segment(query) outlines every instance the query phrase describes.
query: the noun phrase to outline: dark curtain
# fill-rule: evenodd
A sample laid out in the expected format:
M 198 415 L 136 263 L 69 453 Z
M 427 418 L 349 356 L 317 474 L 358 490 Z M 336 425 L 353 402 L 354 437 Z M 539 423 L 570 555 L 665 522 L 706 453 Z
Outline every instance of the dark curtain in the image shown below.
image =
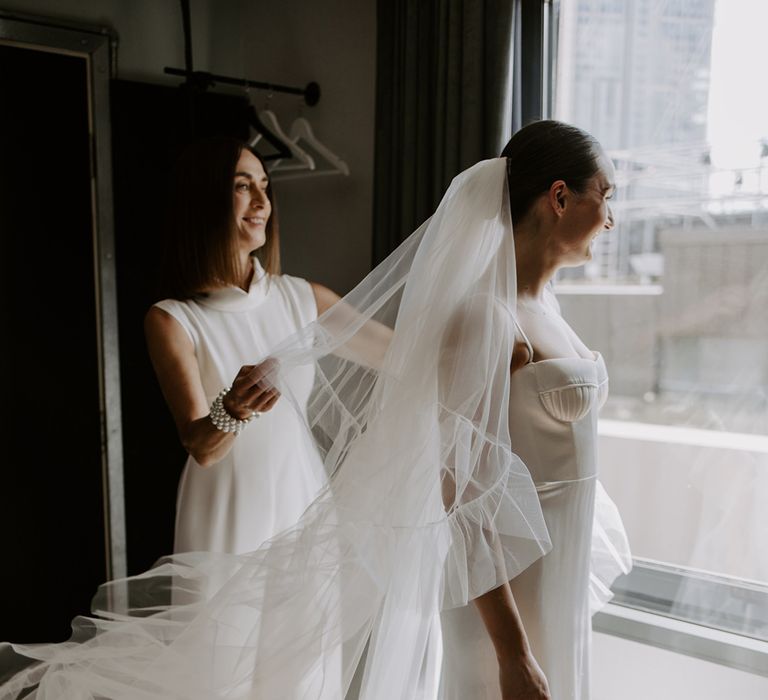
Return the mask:
M 518 0 L 379 0 L 377 12 L 377 73 L 373 263 L 377 264 L 432 213 L 454 175 L 481 159 L 495 157 L 520 121 L 519 100 L 514 100 L 509 69 L 511 47 L 521 45 L 512 39 L 519 30 Z M 518 61 L 512 61 L 517 71 Z

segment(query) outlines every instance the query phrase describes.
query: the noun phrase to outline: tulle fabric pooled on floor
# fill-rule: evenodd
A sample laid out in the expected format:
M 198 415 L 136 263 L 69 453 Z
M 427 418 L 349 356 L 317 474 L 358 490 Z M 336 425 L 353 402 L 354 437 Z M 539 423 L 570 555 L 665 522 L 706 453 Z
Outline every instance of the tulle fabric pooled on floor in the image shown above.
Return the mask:
M 305 431 L 295 436 L 320 452 L 331 480 L 296 525 L 251 553 L 237 556 L 205 553 L 175 554 L 140 576 L 104 585 L 96 598 L 93 617 L 76 619 L 73 641 L 64 644 L 3 646 L 3 656 L 37 660 L 0 687 L 0 699 L 9 700 L 24 688 L 40 683 L 29 697 L 39 700 L 109 698 L 115 700 L 209 700 L 216 698 L 321 698 L 339 679 L 346 690 L 367 643 L 361 699 L 417 698 L 420 676 L 429 659 L 430 630 L 439 609 L 461 605 L 517 575 L 549 549 L 547 531 L 531 477 L 510 443 L 508 423 L 509 364 L 513 349 L 516 277 L 504 158 L 479 163 L 455 178 L 435 214 L 338 305 L 273 352 L 277 362 L 272 379 L 290 402 L 287 378 L 308 364 L 314 365 L 316 382 L 307 407 Z

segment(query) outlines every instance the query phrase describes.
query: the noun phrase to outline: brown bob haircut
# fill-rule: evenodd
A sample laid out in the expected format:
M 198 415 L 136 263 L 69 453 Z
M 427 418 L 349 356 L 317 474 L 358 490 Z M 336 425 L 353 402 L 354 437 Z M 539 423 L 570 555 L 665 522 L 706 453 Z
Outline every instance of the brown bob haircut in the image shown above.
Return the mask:
M 237 231 L 233 208 L 234 177 L 237 163 L 243 150 L 248 150 L 264 164 L 260 155 L 244 143 L 236 139 L 225 137 L 215 137 L 193 143 L 184 150 L 178 160 L 170 183 L 167 214 L 164 227 L 165 241 L 160 287 L 162 296 L 182 300 L 192 298 L 214 287 L 240 285 L 241 274 L 237 243 Z M 280 275 L 279 230 L 275 199 L 270 181 L 266 191 L 272 206 L 272 212 L 266 227 L 266 242 L 256 253 L 266 272 L 272 275 Z

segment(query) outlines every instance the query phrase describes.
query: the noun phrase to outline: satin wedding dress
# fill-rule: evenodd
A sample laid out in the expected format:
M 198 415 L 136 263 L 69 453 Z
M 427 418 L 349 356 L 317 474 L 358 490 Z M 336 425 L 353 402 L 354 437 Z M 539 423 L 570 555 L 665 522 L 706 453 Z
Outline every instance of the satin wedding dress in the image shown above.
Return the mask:
M 590 696 L 590 660 L 591 614 L 610 597 L 609 585 L 618 574 L 629 570 L 631 561 L 621 521 L 615 508 L 597 480 L 597 414 L 608 394 L 608 376 L 602 356 L 595 352 L 594 357 L 532 360 L 511 375 L 509 418 L 510 436 L 515 450 L 531 471 L 552 543 L 552 550 L 511 581 L 511 587 L 534 655 L 546 675 L 553 700 L 588 700 Z M 444 650 L 441 700 L 501 700 L 496 652 L 474 605 L 446 611 L 442 615 L 443 643 Z M 519 327 L 530 357 L 534 357 L 532 345 Z

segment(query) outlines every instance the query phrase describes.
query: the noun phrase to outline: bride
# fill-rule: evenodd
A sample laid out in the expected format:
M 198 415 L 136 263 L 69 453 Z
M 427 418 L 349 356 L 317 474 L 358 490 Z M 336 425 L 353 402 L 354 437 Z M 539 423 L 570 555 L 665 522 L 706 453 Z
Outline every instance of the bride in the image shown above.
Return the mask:
M 294 440 L 320 452 L 331 479 L 296 524 L 247 554 L 187 553 L 167 557 L 142 575 L 102 585 L 93 603 L 93 617 L 75 619 L 72 641 L 56 645 L 2 645 L 0 664 L 11 658 L 18 669 L 0 688 L 0 700 L 10 700 L 29 687 L 37 700 L 96 698 L 120 699 L 315 698 L 338 679 L 339 656 L 345 692 L 359 664 L 364 664 L 361 699 L 427 698 L 440 643 L 435 621 L 442 611 L 444 657 L 441 694 L 446 698 L 588 699 L 589 599 L 605 599 L 611 579 L 627 564 L 621 522 L 595 482 L 595 415 L 607 388 L 604 363 L 583 345 L 561 318 L 546 283 L 558 267 L 587 261 L 593 237 L 611 226 L 612 169 L 595 140 L 574 127 L 547 120 L 530 125 L 514 136 L 502 158 L 480 162 L 455 178 L 434 214 L 343 300 L 271 352 L 269 381 L 303 418 Z M 291 376 L 314 366 L 316 382 L 306 403 L 291 395 Z M 359 351 L 383 324 L 393 329 L 386 349 Z M 225 582 L 210 599 L 200 595 L 213 579 Z M 607 521 L 592 524 L 596 496 Z
M 512 448 L 524 462 L 535 483 L 553 549 L 510 582 L 478 598 L 475 605 L 445 611 L 442 616 L 444 647 L 442 698 L 446 700 L 527 697 L 519 688 L 519 669 L 524 667 L 531 651 L 547 677 L 552 699 L 585 700 L 590 697 L 590 656 L 591 614 L 610 597 L 609 585 L 620 571 L 628 572 L 631 562 L 619 515 L 597 481 L 596 446 L 596 413 L 607 397 L 608 378 L 602 356 L 588 349 L 564 320 L 548 283 L 559 268 L 581 265 L 591 259 L 594 239 L 614 226 L 609 201 L 615 189 L 613 165 L 594 138 L 570 125 L 543 120 L 518 131 L 505 148 L 517 284 L 516 314 L 510 321 L 517 335 L 511 359 L 508 420 Z M 501 667 L 501 687 L 496 679 Z

